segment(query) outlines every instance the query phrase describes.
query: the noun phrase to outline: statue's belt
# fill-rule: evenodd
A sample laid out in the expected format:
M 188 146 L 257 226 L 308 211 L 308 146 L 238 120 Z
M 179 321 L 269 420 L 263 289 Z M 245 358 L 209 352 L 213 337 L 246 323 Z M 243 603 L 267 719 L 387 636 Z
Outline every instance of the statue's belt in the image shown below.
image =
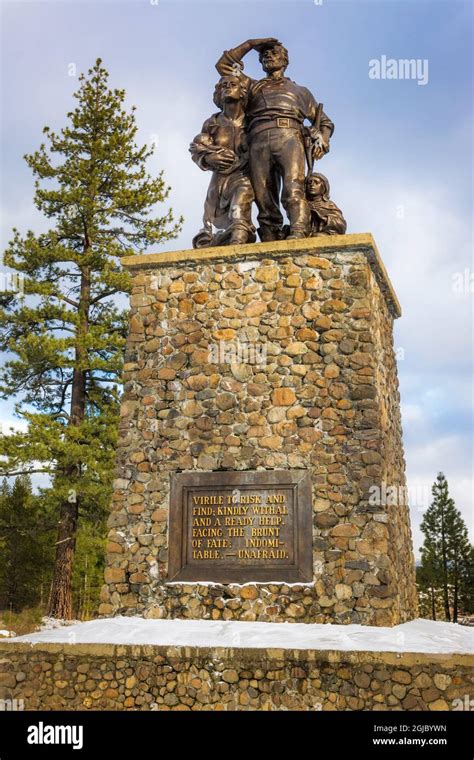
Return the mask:
M 274 119 L 266 119 L 260 120 L 251 125 L 249 131 L 249 136 L 253 137 L 257 134 L 265 130 L 272 128 L 287 128 L 301 130 L 303 125 L 299 120 L 288 117 L 278 117 Z

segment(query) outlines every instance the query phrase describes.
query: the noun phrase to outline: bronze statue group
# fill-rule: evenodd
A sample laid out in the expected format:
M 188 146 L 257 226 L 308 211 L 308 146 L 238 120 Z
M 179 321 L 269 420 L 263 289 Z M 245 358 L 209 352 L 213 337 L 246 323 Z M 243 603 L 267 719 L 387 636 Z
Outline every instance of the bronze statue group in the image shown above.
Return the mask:
M 223 54 L 216 65 L 220 78 L 214 90 L 214 102 L 219 110 L 204 122 L 201 132 L 195 137 L 190 147 L 191 156 L 201 169 L 212 172 L 204 208 L 203 227 L 193 239 L 193 247 L 203 247 L 256 242 L 256 232 L 262 241 L 303 238 L 319 235 L 345 234 L 346 224 L 342 212 L 330 198 L 329 182 L 324 175 L 313 172 L 313 162 L 327 154 L 334 126 L 309 90 L 284 76 L 288 63 L 288 52 L 280 42 L 272 37 L 247 41 Z M 242 57 L 251 50 L 256 50 L 266 76 L 259 81 L 244 75 Z M 252 205 L 255 201 L 258 209 L 258 231 L 252 223 Z M 289 224 L 285 224 L 280 203 L 285 211 Z

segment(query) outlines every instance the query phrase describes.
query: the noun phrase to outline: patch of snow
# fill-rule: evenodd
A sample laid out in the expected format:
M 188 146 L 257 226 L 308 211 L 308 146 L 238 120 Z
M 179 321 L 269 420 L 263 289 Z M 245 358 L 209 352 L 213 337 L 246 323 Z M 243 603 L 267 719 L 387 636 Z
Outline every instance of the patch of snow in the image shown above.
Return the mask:
M 41 631 L 54 630 L 58 628 L 63 628 L 63 627 L 80 625 L 82 621 L 76 620 L 70 620 L 60 619 L 46 616 L 42 618 L 41 623 L 39 630 Z
M 139 617 L 119 617 L 100 619 L 17 637 L 6 643 L 29 642 L 33 644 L 46 643 L 76 643 L 98 643 L 105 644 L 258 648 L 406 652 L 431 653 L 474 653 L 474 635 L 472 629 L 455 624 L 419 619 L 390 628 L 366 626 L 355 624 L 347 625 L 226 621 L 146 619 Z
M 215 581 L 171 581 L 164 584 L 167 586 L 181 586 L 185 585 L 202 586 L 226 586 L 238 588 L 242 588 L 246 586 L 266 586 L 270 585 L 294 587 L 302 587 L 307 588 L 315 586 L 315 581 L 307 582 L 294 582 L 270 581 L 253 581 L 242 583 L 233 582 L 226 584 L 219 583 Z
M 15 637 L 16 635 L 17 634 L 13 631 L 8 630 L 4 629 L 6 630 L 0 630 L 0 637 L 7 637 L 5 638 Z
M 258 266 L 260 262 L 257 260 L 248 260 L 243 262 L 239 262 L 239 271 L 242 272 L 248 271 L 254 269 Z

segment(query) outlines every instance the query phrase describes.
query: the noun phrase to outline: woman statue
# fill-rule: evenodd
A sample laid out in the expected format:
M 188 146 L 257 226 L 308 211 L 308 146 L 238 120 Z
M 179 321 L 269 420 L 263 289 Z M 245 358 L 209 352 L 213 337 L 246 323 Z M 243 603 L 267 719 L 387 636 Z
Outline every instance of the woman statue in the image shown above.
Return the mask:
M 346 222 L 341 211 L 334 202 L 330 200 L 330 188 L 328 180 L 324 175 L 317 173 L 311 173 L 306 180 L 306 197 L 311 210 L 311 236 L 345 234 L 347 226 Z
M 244 127 L 244 106 L 246 93 L 244 81 L 237 75 L 222 76 L 215 88 L 213 101 L 220 110 L 205 121 L 201 133 L 196 136 L 190 146 L 190 151 L 193 159 L 201 169 L 213 171 L 206 198 L 203 219 L 203 227 L 193 239 L 193 247 L 198 248 L 202 247 L 256 242 L 255 230 L 251 218 L 251 209 L 254 195 L 248 174 L 248 149 Z

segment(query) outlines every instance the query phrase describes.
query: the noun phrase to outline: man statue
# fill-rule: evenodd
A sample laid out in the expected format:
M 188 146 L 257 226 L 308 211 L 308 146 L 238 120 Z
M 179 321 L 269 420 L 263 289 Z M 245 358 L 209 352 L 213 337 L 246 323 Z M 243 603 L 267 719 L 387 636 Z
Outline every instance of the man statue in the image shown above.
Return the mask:
M 305 194 L 305 134 L 304 121 L 308 120 L 311 125 L 310 132 L 312 140 L 311 159 L 319 159 L 329 151 L 329 141 L 334 129 L 333 123 L 321 110 L 311 92 L 283 75 L 289 63 L 287 49 L 275 38 L 247 40 L 237 47 L 224 52 L 215 66 L 221 75 L 240 74 L 244 80 L 247 92 L 246 115 L 247 138 L 249 146 L 249 171 L 258 209 L 259 235 L 262 242 L 284 238 L 283 219 L 280 207 L 280 189 L 282 185 L 281 201 L 289 220 L 289 238 L 305 238 L 311 233 L 311 213 Z M 266 77 L 260 80 L 254 80 L 243 74 L 242 58 L 251 50 L 257 50 Z

